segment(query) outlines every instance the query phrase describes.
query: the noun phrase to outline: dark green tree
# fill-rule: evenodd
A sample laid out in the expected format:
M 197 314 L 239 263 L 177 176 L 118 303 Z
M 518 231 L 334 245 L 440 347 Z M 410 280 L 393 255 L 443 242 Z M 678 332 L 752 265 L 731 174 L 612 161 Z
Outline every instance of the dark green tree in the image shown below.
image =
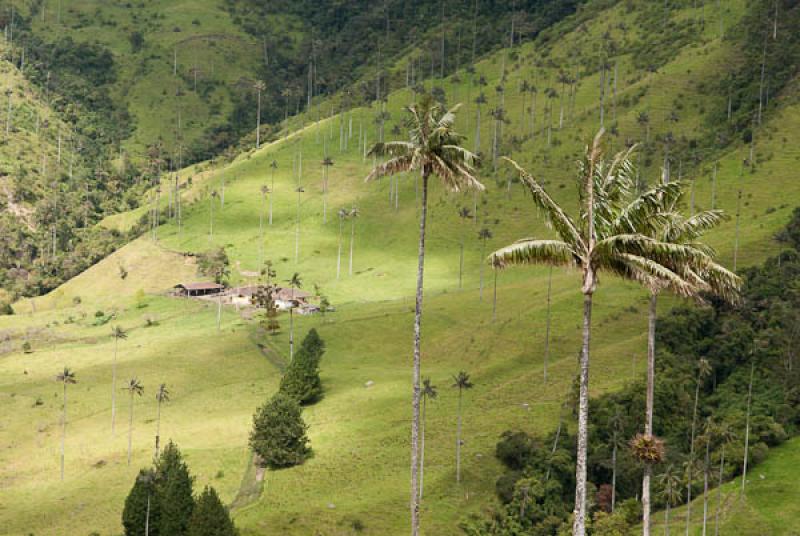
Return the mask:
M 313 327 L 303 341 L 299 350 L 287 369 L 281 381 L 280 392 L 290 396 L 300 404 L 308 404 L 316 402 L 321 398 L 323 390 L 319 373 L 319 364 L 324 351 L 324 342 Z
M 122 522 L 125 536 L 159 536 L 159 525 L 160 513 L 159 502 L 156 496 L 156 473 L 151 469 L 141 469 L 125 501 L 122 517 Z
M 254 414 L 254 425 L 250 437 L 250 446 L 259 455 L 266 466 L 275 469 L 293 466 L 303 463 L 310 453 L 306 432 L 308 428 L 302 418 L 300 405 L 293 398 L 280 391 Z
M 221 502 L 217 493 L 213 487 L 206 487 L 198 498 L 193 511 L 188 530 L 188 536 L 236 536 L 238 533 L 227 509 Z
M 187 466 L 177 446 L 170 440 L 156 464 L 157 496 L 160 508 L 160 518 L 158 526 L 160 535 L 181 536 L 186 536 L 194 505 L 193 494 L 193 478 L 190 474 Z

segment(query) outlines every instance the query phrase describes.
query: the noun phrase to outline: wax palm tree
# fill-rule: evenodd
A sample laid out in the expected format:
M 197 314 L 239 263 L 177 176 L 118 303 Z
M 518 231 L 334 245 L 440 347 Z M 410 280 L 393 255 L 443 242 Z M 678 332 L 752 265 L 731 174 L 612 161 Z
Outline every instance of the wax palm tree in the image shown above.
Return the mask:
M 618 452 L 621 447 L 624 447 L 624 422 L 623 415 L 618 407 L 616 411 L 609 421 L 609 426 L 612 431 L 611 439 L 612 445 L 612 484 L 611 511 L 614 512 L 616 504 L 616 490 L 617 472 Z
M 663 204 L 661 209 L 665 217 L 661 221 L 661 225 L 653 229 L 651 236 L 662 242 L 694 248 L 704 255 L 698 256 L 696 262 L 682 266 L 670 266 L 674 271 L 680 274 L 682 281 L 676 290 L 678 294 L 689 295 L 701 302 L 701 293 L 712 294 L 724 300 L 732 302 L 736 299 L 741 280 L 734 274 L 712 260 L 714 255 L 713 250 L 698 241 L 704 233 L 718 225 L 723 220 L 723 213 L 719 211 L 705 211 L 686 218 L 679 213 L 678 207 L 683 197 L 683 186 L 678 196 L 662 196 Z M 657 298 L 662 291 L 672 291 L 674 286 L 668 281 L 651 278 L 650 282 L 644 282 L 650 292 L 649 309 L 645 429 L 645 435 L 651 436 L 653 432 L 653 418 L 655 375 L 655 337 L 657 317 Z M 644 469 L 642 499 L 644 536 L 649 536 L 651 465 L 646 464 Z M 686 287 L 687 282 L 692 288 Z
M 476 124 L 475 147 L 474 151 L 477 155 L 480 151 L 481 145 L 480 131 L 481 133 L 481 105 L 488 103 L 485 95 L 482 91 L 475 99 L 477 117 L 476 118 Z
M 457 482 L 461 481 L 460 471 L 461 463 L 461 448 L 462 442 L 461 438 L 462 426 L 462 397 L 465 390 L 471 389 L 474 385 L 471 381 L 468 372 L 461 371 L 452 377 L 453 381 L 452 387 L 458 389 L 457 429 L 456 454 L 456 478 Z
M 341 265 L 341 259 L 343 238 L 343 224 L 349 213 L 345 208 L 341 208 L 337 213 L 339 220 L 339 230 L 338 241 L 337 262 L 336 275 L 337 281 L 340 277 Z
M 253 86 L 257 93 L 257 115 L 256 138 L 256 149 L 260 148 L 260 132 L 261 110 L 261 93 L 267 88 L 264 82 L 258 79 Z
M 271 179 L 270 194 L 274 193 L 275 189 L 274 182 L 275 184 L 275 171 L 278 167 L 278 164 L 276 160 L 273 160 L 270 165 L 271 173 Z M 269 197 L 269 225 L 271 226 L 273 222 L 273 203 L 272 194 Z
M 260 236 L 259 247 L 260 259 L 259 264 L 263 264 L 264 250 L 264 218 L 265 206 L 267 197 L 271 192 L 270 188 L 266 185 L 263 185 L 259 188 L 262 195 L 262 209 L 259 215 L 259 226 Z M 270 204 L 271 206 L 271 199 Z
M 422 192 L 414 331 L 411 454 L 411 514 L 412 536 L 417 536 L 419 531 L 418 465 L 419 449 L 421 334 L 421 322 L 423 298 L 425 239 L 427 226 L 428 188 L 431 175 L 437 175 L 447 189 L 455 192 L 470 188 L 483 189 L 483 185 L 476 179 L 473 165 L 476 160 L 475 155 L 461 146 L 463 139 L 454 129 L 458 106 L 446 112 L 428 95 L 407 108 L 410 118 L 408 124 L 410 140 L 375 144 L 370 154 L 377 156 L 389 156 L 388 160 L 376 166 L 366 179 L 373 180 L 384 176 L 413 171 L 422 173 Z
M 217 191 L 215 190 L 211 192 L 209 198 L 210 206 L 210 210 L 209 241 L 213 242 L 213 227 L 214 205 L 214 201 L 218 195 Z
M 112 364 L 112 409 L 111 413 L 112 423 L 112 436 L 115 431 L 116 399 L 116 379 L 117 361 L 118 345 L 120 340 L 127 339 L 128 333 L 120 326 L 113 327 L 111 336 L 114 338 L 114 354 Z
M 553 200 L 536 179 L 515 162 L 507 159 L 520 173 L 523 183 L 530 189 L 534 200 L 558 235 L 559 239 L 523 239 L 492 254 L 490 260 L 499 267 L 518 264 L 546 264 L 580 268 L 582 272 L 583 313 L 583 342 L 580 360 L 580 388 L 578 418 L 578 450 L 576 468 L 576 493 L 573 535 L 585 535 L 586 499 L 586 462 L 588 442 L 588 396 L 592 299 L 597 287 L 599 273 L 608 272 L 645 284 L 653 278 L 668 281 L 676 289 L 681 287 L 682 279 L 669 266 L 680 266 L 702 255 L 691 247 L 660 242 L 643 234 L 661 221 L 662 197 L 678 195 L 679 190 L 672 185 L 659 185 L 655 195 L 644 195 L 631 199 L 630 194 L 633 186 L 634 168 L 632 160 L 633 147 L 616 155 L 610 162 L 605 160 L 601 143 L 603 132 L 601 128 L 581 163 L 579 187 L 580 217 L 574 220 Z M 683 283 L 689 293 L 690 285 Z
M 481 242 L 481 258 L 483 259 L 485 256 L 485 251 L 487 242 L 493 237 L 491 230 L 487 228 L 482 228 L 478 233 L 478 237 Z M 482 301 L 484 284 L 484 265 L 482 262 L 480 272 L 479 295 L 479 300 Z
M 299 273 L 295 272 L 290 279 L 285 281 L 289 284 L 292 291 L 290 307 L 289 306 L 290 318 L 290 363 L 293 359 L 294 343 L 293 316 L 293 312 L 296 306 L 295 295 L 295 290 L 302 288 L 303 283 Z
M 715 528 L 714 535 L 719 536 L 719 515 L 722 508 L 722 485 L 724 476 L 725 462 L 725 455 L 726 447 L 736 439 L 736 436 L 729 424 L 722 422 L 717 429 L 717 435 L 720 446 L 720 460 L 717 491 L 717 507 L 715 513 Z
M 134 412 L 134 395 L 142 396 L 143 392 L 143 386 L 139 380 L 135 377 L 134 377 L 129 380 L 129 382 L 122 388 L 128 391 L 130 399 L 129 427 L 128 442 L 128 452 L 127 463 L 130 467 L 132 454 L 132 431 Z
M 162 404 L 168 402 L 170 399 L 170 394 L 166 384 L 165 383 L 161 383 L 156 394 L 157 406 L 157 418 L 156 420 L 157 424 L 155 440 L 155 453 L 154 458 L 158 458 L 160 443 L 160 430 L 161 408 Z
M 65 367 L 62 372 L 55 377 L 56 381 L 62 384 L 63 388 L 62 423 L 62 432 L 60 450 L 60 460 L 61 464 L 60 469 L 61 481 L 64 480 L 65 454 L 65 442 L 67 415 L 67 386 L 71 384 L 77 384 L 76 373 L 67 367 Z
M 297 194 L 296 216 L 295 249 L 295 264 L 297 264 L 299 260 L 300 234 L 300 208 L 301 194 L 305 192 L 304 188 L 302 186 L 298 186 L 295 190 Z
M 419 496 L 422 501 L 424 485 L 424 468 L 425 446 L 426 405 L 428 400 L 436 400 L 438 393 L 436 386 L 432 385 L 430 378 L 424 378 L 422 381 L 422 390 L 421 394 L 422 398 L 422 412 L 421 435 L 421 445 L 419 477 L 419 485 L 420 487 Z
M 352 276 L 353 274 L 354 242 L 355 240 L 355 220 L 359 217 L 360 213 L 357 207 L 353 206 L 348 213 L 348 217 L 351 221 L 351 235 L 350 240 L 349 263 L 349 275 Z
M 692 501 L 692 494 L 693 472 L 695 462 L 694 455 L 695 448 L 696 428 L 697 414 L 699 399 L 700 389 L 704 381 L 712 373 L 712 368 L 708 360 L 701 358 L 697 364 L 697 371 L 691 429 L 690 447 L 689 458 L 686 464 L 687 482 L 687 515 L 686 532 L 688 536 L 690 528 Z
M 669 536 L 670 530 L 670 513 L 671 507 L 679 502 L 681 498 L 681 483 L 680 478 L 674 466 L 670 465 L 666 469 L 659 477 L 659 483 L 662 489 L 661 496 L 665 504 L 665 535 Z
M 156 470 L 152 468 L 146 470 L 142 470 L 136 479 L 141 483 L 142 483 L 147 491 L 147 496 L 145 522 L 144 536 L 149 536 L 150 532 L 151 501 L 152 495 L 155 491 L 155 487 L 158 480 L 158 474 Z
M 322 186 L 323 206 L 323 223 L 327 223 L 327 201 L 328 179 L 328 168 L 334 165 L 334 161 L 327 155 L 323 160 L 321 164 L 323 167 L 323 182 Z
M 458 288 L 462 290 L 463 278 L 464 250 L 464 237 L 463 234 L 460 243 L 459 271 L 459 281 Z M 472 214 L 467 207 L 461 207 L 458 212 L 459 217 L 463 220 L 467 220 L 472 218 Z

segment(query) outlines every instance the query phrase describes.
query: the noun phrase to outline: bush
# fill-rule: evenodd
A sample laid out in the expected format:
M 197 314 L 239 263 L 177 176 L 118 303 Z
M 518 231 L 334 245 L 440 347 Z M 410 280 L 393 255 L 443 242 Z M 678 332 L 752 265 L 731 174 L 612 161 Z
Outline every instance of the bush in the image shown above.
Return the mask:
M 306 435 L 307 427 L 302 418 L 300 406 L 295 399 L 283 393 L 279 392 L 254 414 L 254 424 L 250 439 L 250 446 L 259 455 L 266 466 L 274 469 L 287 467 L 302 464 L 309 455 L 308 439 Z
M 156 465 L 157 497 L 160 508 L 160 520 L 157 533 L 163 536 L 172 535 L 186 535 L 194 507 L 193 492 L 193 480 L 178 448 L 174 443 L 169 442 L 162 453 Z

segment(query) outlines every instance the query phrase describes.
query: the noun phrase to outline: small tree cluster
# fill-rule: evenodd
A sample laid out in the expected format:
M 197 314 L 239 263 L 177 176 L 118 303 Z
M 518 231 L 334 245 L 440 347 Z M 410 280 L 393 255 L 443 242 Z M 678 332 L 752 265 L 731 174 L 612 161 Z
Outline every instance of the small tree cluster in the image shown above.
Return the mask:
M 219 248 L 198 254 L 197 258 L 198 264 L 198 270 L 201 275 L 212 277 L 216 283 L 221 284 L 226 281 L 229 275 L 229 268 L 230 262 L 227 254 L 224 248 Z
M 306 432 L 308 428 L 301 416 L 302 409 L 296 400 L 282 392 L 279 392 L 259 409 L 254 416 L 254 425 L 250 437 L 250 446 L 260 457 L 265 466 L 275 469 L 289 467 L 303 463 L 310 453 Z
M 177 446 L 170 441 L 157 461 L 154 468 L 142 469 L 126 499 L 122 515 L 122 522 L 125 536 L 234 536 L 238 534 L 227 510 L 222 504 L 213 488 L 207 487 L 195 502 L 193 495 L 193 478 Z
M 263 315 L 260 321 L 261 327 L 274 336 L 280 329 L 280 323 L 278 319 L 279 312 L 277 304 L 274 298 L 276 286 L 269 284 L 265 285 L 260 285 L 253 296 L 252 301 L 254 305 L 263 311 Z
M 280 392 L 285 394 L 294 399 L 300 404 L 308 404 L 316 402 L 321 398 L 323 391 L 319 371 L 320 362 L 325 350 L 325 344 L 316 330 L 312 328 L 304 339 L 299 350 L 295 355 L 281 381 Z

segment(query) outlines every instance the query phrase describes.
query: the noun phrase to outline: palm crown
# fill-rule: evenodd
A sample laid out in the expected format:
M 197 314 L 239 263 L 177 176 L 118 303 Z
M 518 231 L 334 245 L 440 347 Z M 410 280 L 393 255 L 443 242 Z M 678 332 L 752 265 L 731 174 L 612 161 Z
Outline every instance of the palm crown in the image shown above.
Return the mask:
M 395 141 L 376 144 L 370 151 L 370 155 L 390 157 L 388 160 L 376 166 L 368 176 L 367 181 L 374 180 L 384 176 L 411 171 L 420 171 L 425 175 L 436 174 L 448 189 L 455 192 L 470 189 L 484 190 L 484 186 L 476 179 L 474 166 L 478 157 L 458 144 L 465 138 L 454 130 L 457 106 L 446 112 L 430 96 L 426 96 L 419 102 L 406 107 L 410 117 L 407 127 L 409 131 L 409 141 Z

